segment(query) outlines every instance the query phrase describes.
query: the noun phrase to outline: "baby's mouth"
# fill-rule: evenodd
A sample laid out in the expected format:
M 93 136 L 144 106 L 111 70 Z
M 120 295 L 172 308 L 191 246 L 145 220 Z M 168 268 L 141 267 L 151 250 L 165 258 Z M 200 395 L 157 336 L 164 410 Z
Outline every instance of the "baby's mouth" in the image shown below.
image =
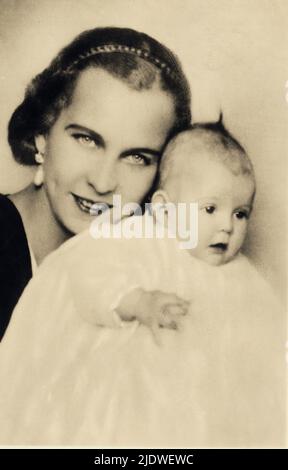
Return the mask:
M 226 251 L 227 251 L 228 247 L 228 244 L 226 243 L 214 243 L 216 244 L 212 244 L 208 246 L 213 249 L 213 250 L 217 252 L 222 253 Z
M 90 215 L 90 216 L 94 216 L 99 215 L 103 213 L 107 210 L 112 208 L 113 206 L 114 205 L 103 202 L 95 201 L 81 197 L 72 193 L 74 199 L 77 205 L 80 209 L 82 211 Z

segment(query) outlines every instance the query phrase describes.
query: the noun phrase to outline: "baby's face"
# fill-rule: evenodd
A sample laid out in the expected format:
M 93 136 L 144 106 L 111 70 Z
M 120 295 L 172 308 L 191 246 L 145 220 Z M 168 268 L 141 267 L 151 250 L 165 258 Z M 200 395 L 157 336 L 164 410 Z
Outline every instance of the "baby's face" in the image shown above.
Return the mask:
M 232 259 L 238 252 L 243 244 L 247 231 L 248 221 L 252 207 L 253 195 L 255 187 L 252 178 L 247 175 L 236 176 L 220 162 L 215 162 L 204 157 L 201 163 L 192 167 L 177 185 L 178 189 L 177 202 L 193 203 L 198 202 L 198 244 L 196 248 L 190 250 L 191 255 L 216 266 L 226 263 Z

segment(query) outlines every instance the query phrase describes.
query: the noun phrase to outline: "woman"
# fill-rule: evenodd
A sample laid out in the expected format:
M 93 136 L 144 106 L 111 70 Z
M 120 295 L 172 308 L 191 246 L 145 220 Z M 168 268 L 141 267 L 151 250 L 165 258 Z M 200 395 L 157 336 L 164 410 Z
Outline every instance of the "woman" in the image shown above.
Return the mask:
M 175 56 L 169 49 L 145 34 L 130 29 L 112 28 L 95 28 L 81 34 L 70 44 L 62 50 L 46 69 L 32 80 L 26 91 L 24 100 L 14 113 L 9 124 L 9 142 L 15 159 L 21 164 L 37 166 L 34 182 L 22 191 L 8 197 L 0 196 L 1 239 L 0 244 L 0 280 L 2 288 L 0 316 L 0 339 L 5 332 L 15 305 L 36 266 L 51 252 L 61 245 L 64 241 L 88 227 L 94 210 L 112 206 L 114 193 L 120 195 L 123 204 L 130 202 L 142 203 L 147 197 L 155 179 L 162 149 L 169 136 L 191 123 L 189 85 Z

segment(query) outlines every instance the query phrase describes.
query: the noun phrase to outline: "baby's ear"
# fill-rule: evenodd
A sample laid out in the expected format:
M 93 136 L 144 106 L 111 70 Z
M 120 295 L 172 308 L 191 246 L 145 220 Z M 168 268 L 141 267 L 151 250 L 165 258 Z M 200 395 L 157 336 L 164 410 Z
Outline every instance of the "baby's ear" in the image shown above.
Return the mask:
M 167 205 L 169 205 L 169 197 L 165 190 L 159 189 L 153 195 L 151 199 L 152 205 L 152 211 L 155 223 L 156 222 L 162 224 L 164 224 L 164 226 L 167 226 L 168 221 L 167 216 L 168 218 L 168 212 Z M 164 214 L 164 219 L 163 217 Z
M 169 202 L 169 198 L 167 193 L 166 192 L 166 191 L 159 189 L 161 190 L 157 190 L 153 195 L 151 199 L 153 205 L 155 204 L 160 205 L 164 205 Z

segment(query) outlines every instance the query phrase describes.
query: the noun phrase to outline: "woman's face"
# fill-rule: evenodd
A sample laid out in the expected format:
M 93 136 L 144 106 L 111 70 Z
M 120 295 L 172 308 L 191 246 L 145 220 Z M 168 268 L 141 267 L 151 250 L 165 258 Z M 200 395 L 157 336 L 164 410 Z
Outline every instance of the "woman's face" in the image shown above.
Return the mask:
M 70 105 L 62 111 L 58 119 L 47 136 L 37 136 L 35 140 L 38 151 L 44 152 L 44 187 L 53 213 L 57 221 L 68 231 L 75 234 L 89 227 L 92 221 L 90 211 L 92 205 L 100 208 L 103 203 L 112 206 L 113 195 L 120 195 L 122 205 L 131 202 L 141 203 L 152 184 L 156 173 L 161 151 L 169 131 L 174 124 L 175 112 L 172 97 L 159 88 L 156 82 L 151 89 L 139 91 L 134 90 L 120 80 L 101 69 L 89 68 L 79 76 Z

